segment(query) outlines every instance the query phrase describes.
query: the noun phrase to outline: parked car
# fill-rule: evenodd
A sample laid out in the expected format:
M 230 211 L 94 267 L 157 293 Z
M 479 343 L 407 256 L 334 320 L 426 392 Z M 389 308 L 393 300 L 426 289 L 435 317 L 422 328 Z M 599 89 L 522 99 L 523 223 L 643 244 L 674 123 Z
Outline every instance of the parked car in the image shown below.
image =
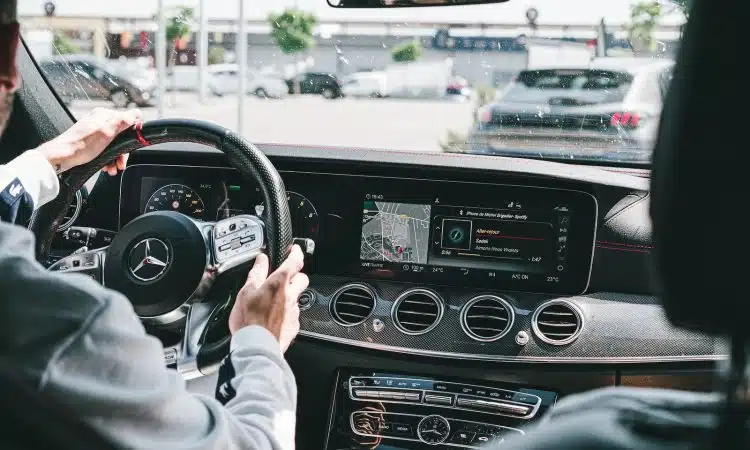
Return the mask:
M 290 94 L 295 93 L 295 82 L 299 82 L 301 94 L 319 94 L 328 99 L 339 98 L 342 94 L 342 83 L 333 75 L 329 73 L 313 72 L 308 72 L 297 75 L 295 78 L 285 80 Z
M 249 71 L 247 75 L 247 92 L 262 98 L 280 98 L 286 96 L 288 92 L 288 88 L 285 82 L 280 76 L 276 76 L 255 71 Z M 238 68 L 236 64 L 219 64 L 209 66 L 208 88 L 214 95 L 221 96 L 229 93 L 233 94 L 237 92 L 239 86 Z
M 374 71 L 369 72 L 361 72 L 352 74 L 342 80 L 342 84 L 341 89 L 342 95 L 352 97 L 368 97 L 375 98 L 385 96 L 386 88 L 386 77 L 384 72 Z
M 117 75 L 107 67 L 107 62 L 87 55 L 78 56 L 70 55 L 63 55 L 41 61 L 40 65 L 48 80 L 65 103 L 69 104 L 75 99 L 104 99 L 109 100 L 117 107 L 123 108 L 133 104 L 140 106 L 152 106 L 156 90 L 154 84 L 135 79 L 132 81 L 123 76 Z
M 673 61 L 631 57 L 627 58 L 598 58 L 585 67 L 576 67 L 524 70 L 498 95 L 496 102 L 479 109 L 475 126 L 468 136 L 469 150 L 474 153 L 501 154 L 517 153 L 520 148 L 535 152 L 548 151 L 550 155 L 559 154 L 560 148 L 603 159 L 615 153 L 620 160 L 630 154 L 636 160 L 651 151 L 666 89 L 670 83 Z

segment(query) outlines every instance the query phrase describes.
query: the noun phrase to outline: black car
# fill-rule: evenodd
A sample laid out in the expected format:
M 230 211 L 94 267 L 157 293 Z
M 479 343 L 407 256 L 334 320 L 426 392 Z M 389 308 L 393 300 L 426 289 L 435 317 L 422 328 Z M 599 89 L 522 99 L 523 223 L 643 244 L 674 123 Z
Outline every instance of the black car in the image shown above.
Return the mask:
M 69 104 L 75 99 L 104 99 L 112 101 L 116 107 L 124 108 L 132 104 L 139 106 L 151 106 L 154 99 L 154 92 L 150 89 L 143 89 L 126 79 L 113 73 L 100 64 L 96 60 L 83 58 L 60 57 L 40 62 L 40 67 L 53 87 L 60 96 L 65 104 Z
M 329 73 L 317 72 L 305 72 L 292 79 L 286 80 L 290 95 L 295 93 L 295 83 L 299 83 L 301 94 L 319 94 L 328 99 L 337 98 L 342 96 L 341 87 L 341 82 L 333 75 Z

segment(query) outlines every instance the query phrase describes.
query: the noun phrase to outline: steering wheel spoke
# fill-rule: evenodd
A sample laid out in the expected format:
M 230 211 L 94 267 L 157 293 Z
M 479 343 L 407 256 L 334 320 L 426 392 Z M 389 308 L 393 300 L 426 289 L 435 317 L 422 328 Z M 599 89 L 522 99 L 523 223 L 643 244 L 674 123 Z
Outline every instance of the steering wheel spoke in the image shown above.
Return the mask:
M 198 356 L 206 334 L 208 326 L 215 311 L 223 305 L 219 304 L 213 304 L 205 302 L 197 302 L 186 306 L 186 319 L 180 347 L 178 353 L 176 365 L 177 369 L 185 379 L 190 379 L 197 378 L 205 374 L 200 370 L 198 363 Z
M 76 273 L 88 276 L 92 278 L 98 282 L 103 284 L 103 270 L 106 257 L 107 247 L 100 248 L 79 253 L 75 253 L 68 256 L 64 257 L 57 261 L 48 268 L 49 271 L 67 273 Z
M 212 229 L 212 238 L 210 244 L 213 261 L 217 273 L 221 273 L 254 260 L 265 248 L 264 224 L 258 217 L 250 215 L 239 215 L 218 221 Z

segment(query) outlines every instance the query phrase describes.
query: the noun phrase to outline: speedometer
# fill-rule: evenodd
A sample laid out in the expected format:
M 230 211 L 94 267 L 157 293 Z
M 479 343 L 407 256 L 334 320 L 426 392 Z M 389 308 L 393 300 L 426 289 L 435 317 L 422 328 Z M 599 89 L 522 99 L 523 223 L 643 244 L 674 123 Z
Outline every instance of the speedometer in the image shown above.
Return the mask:
M 200 220 L 204 217 L 205 209 L 204 203 L 200 196 L 190 187 L 180 184 L 169 184 L 160 188 L 153 193 L 146 204 L 144 209 L 144 213 L 164 210 L 175 211 Z

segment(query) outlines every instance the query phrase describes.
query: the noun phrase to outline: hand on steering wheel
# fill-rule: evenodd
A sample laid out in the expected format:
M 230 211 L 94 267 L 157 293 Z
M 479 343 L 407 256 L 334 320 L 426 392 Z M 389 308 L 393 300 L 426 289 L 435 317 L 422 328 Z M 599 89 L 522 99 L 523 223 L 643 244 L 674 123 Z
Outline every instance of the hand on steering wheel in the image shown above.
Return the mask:
M 262 254 L 257 257 L 244 286 L 239 292 L 229 317 L 229 330 L 233 334 L 244 326 L 259 325 L 269 330 L 280 343 L 282 352 L 286 351 L 299 331 L 299 308 L 297 300 L 300 295 L 308 286 L 309 280 L 305 274 L 300 272 L 304 264 L 303 253 L 298 245 L 294 245 L 289 256 L 278 269 L 269 275 L 269 262 L 267 257 Z
M 287 266 L 282 266 L 294 242 L 286 192 L 278 171 L 258 148 L 230 130 L 210 123 L 190 120 L 166 119 L 137 124 L 118 135 L 102 153 L 89 162 L 73 168 L 61 176 L 61 193 L 56 199 L 40 208 L 32 218 L 29 228 L 37 235 L 38 258 L 43 261 L 48 255 L 51 241 L 75 193 L 94 174 L 127 153 L 144 146 L 168 142 L 193 142 L 213 147 L 225 153 L 229 162 L 247 182 L 259 186 L 266 207 L 261 217 L 245 214 L 214 222 L 199 221 L 173 211 L 156 211 L 136 218 L 119 230 L 109 247 L 70 256 L 56 263 L 50 270 L 63 266 L 76 267 L 127 296 L 144 324 L 156 326 L 182 326 L 182 340 L 176 351 L 176 367 L 186 379 L 201 376 L 216 368 L 229 349 L 229 335 L 218 344 L 204 345 L 208 326 L 230 299 L 215 299 L 211 291 L 217 279 L 230 270 L 261 258 L 249 284 L 238 298 L 239 308 L 256 308 L 256 316 L 266 316 L 257 323 L 267 327 L 286 347 L 298 324 L 293 315 L 290 328 L 282 326 L 287 310 L 292 316 L 296 310 L 296 297 L 307 284 L 306 276 L 296 274 L 301 269 L 299 249 L 294 250 Z M 268 307 L 264 310 L 260 305 L 271 305 L 285 296 L 281 305 L 294 304 L 291 308 Z M 256 282 L 281 266 L 281 270 L 271 275 L 268 282 L 259 286 Z
M 95 108 L 92 112 L 78 120 L 74 125 L 57 137 L 41 145 L 37 149 L 52 165 L 57 173 L 88 163 L 100 155 L 121 132 L 141 121 L 141 112 L 136 109 L 125 111 L 119 111 L 102 108 Z M 127 162 L 127 154 L 122 154 L 102 169 L 112 176 L 116 175 L 118 170 L 124 170 Z

